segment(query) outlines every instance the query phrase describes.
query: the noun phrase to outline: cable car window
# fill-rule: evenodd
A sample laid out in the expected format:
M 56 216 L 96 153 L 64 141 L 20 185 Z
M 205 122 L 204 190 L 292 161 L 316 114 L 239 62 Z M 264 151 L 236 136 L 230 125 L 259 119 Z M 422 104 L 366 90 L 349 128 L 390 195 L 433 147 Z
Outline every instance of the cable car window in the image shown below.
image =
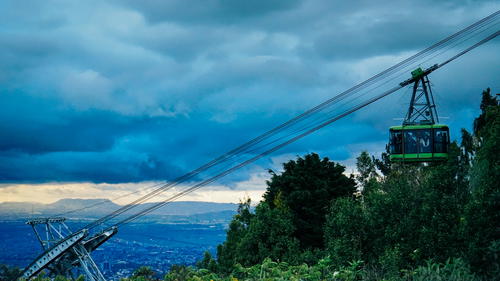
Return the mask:
M 401 154 L 402 152 L 402 135 L 401 131 L 391 131 L 390 150 L 391 154 Z
M 429 129 L 425 130 L 419 130 L 418 133 L 418 148 L 419 148 L 418 152 L 421 153 L 432 153 L 432 148 L 431 130 Z
M 445 153 L 447 152 L 448 140 L 448 131 L 445 129 L 437 129 L 435 130 L 434 141 L 434 152 L 437 153 Z
M 417 136 L 417 132 L 414 130 L 408 130 L 404 131 L 404 139 L 405 153 L 407 154 L 414 153 L 418 153 L 417 146 L 418 137 Z

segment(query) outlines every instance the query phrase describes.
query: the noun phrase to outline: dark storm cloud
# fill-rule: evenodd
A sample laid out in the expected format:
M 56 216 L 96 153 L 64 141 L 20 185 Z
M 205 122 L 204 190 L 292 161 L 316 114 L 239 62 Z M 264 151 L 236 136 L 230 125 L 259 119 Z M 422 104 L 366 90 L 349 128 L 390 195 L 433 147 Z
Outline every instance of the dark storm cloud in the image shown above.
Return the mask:
M 216 23 L 223 24 L 240 22 L 245 19 L 259 17 L 282 11 L 290 10 L 298 5 L 302 1 L 294 0 L 266 0 L 244 1 L 220 0 L 198 0 L 192 1 L 188 4 L 181 0 L 165 1 L 147 0 L 142 2 L 132 1 L 117 1 L 118 4 L 126 3 L 126 5 L 143 13 L 148 20 L 152 22 L 173 21 L 178 21 L 190 23 Z
M 312 0 L 242 1 L 220 0 L 196 1 L 103 1 L 73 2 L 52 0 L 48 1 L 3 1 L 0 5 L 0 173 L 0 181 L 9 182 L 81 181 L 104 182 L 129 182 L 171 179 L 213 158 L 395 63 L 400 59 L 497 10 L 499 6 L 495 1 L 328 1 Z M 291 156 L 316 151 L 337 160 L 352 159 L 355 147 L 380 146 L 386 139 L 386 128 L 404 113 L 404 106 L 393 106 L 407 99 L 396 95 L 280 151 Z M 447 116 L 457 133 L 459 127 L 468 127 L 477 109 L 480 91 L 485 87 L 500 88 L 494 71 L 499 68 L 498 42 L 491 42 L 459 63 L 449 65 L 446 72 L 438 72 L 434 80 L 440 112 Z M 227 179 L 225 183 L 245 179 L 250 168 Z M 270 162 L 263 160 L 260 164 L 269 168 Z

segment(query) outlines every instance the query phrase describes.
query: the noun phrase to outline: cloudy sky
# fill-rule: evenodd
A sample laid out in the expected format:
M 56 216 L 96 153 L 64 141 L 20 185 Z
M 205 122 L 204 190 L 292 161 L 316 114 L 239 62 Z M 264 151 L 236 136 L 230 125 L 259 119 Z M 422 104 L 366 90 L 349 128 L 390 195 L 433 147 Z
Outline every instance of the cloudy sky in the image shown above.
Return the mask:
M 270 0 L 239 1 L 225 0 L 184 1 L 178 0 L 22 1 L 0 1 L 0 201 L 28 201 L 51 202 L 60 198 L 112 198 L 168 180 L 184 173 L 377 73 L 445 37 L 500 9 L 499 1 L 360 1 Z M 363 149 L 377 155 L 384 150 L 388 126 L 400 123 L 409 99 L 408 91 L 401 91 L 340 122 L 336 123 L 282 151 L 186 198 L 192 200 L 235 202 L 246 195 L 257 199 L 264 188 L 268 168 L 279 170 L 282 162 L 308 152 L 315 152 L 346 165 L 350 173 L 354 159 Z M 436 72 L 432 77 L 439 114 L 452 127 L 452 138 L 457 138 L 460 127 L 470 128 L 472 118 L 477 115 L 481 91 L 488 87 L 499 93 L 500 43 L 497 38 Z

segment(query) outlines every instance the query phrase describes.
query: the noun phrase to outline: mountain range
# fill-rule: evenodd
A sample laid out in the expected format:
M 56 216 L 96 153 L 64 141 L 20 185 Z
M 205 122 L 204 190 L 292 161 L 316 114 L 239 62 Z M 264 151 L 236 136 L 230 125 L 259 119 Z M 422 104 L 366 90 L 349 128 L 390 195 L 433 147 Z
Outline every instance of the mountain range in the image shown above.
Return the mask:
M 29 202 L 8 202 L 0 203 L 0 219 L 5 220 L 14 220 L 31 218 L 36 217 L 62 216 L 75 219 L 91 219 L 101 217 L 110 213 L 122 207 L 107 199 L 68 199 L 60 200 L 50 204 L 46 204 Z M 148 214 L 144 219 L 159 222 L 183 222 L 194 223 L 207 222 L 211 223 L 218 222 L 228 222 L 236 212 L 238 204 L 230 203 L 201 202 L 189 201 L 180 201 L 178 202 L 172 202 Z M 132 214 L 149 207 L 156 203 L 146 203 L 140 204 L 133 208 L 129 214 Z

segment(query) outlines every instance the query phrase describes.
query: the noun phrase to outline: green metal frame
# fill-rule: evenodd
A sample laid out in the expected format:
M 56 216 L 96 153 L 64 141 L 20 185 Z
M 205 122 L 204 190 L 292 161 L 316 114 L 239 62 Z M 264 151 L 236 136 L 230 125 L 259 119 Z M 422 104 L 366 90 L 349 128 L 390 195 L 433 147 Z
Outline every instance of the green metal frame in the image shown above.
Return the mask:
M 390 127 L 390 130 L 408 130 L 421 129 L 425 129 L 448 128 L 448 126 L 443 124 L 435 124 L 431 125 L 408 125 L 404 126 L 400 125 L 398 126 L 394 126 Z
M 391 162 L 392 161 L 405 162 L 416 162 L 433 161 L 444 160 L 448 158 L 448 153 L 417 153 L 413 154 L 391 154 L 390 157 Z
M 397 162 L 423 162 L 442 161 L 448 159 L 448 153 L 410 153 L 406 154 L 402 153 L 400 154 L 390 154 L 389 157 L 390 161 Z M 403 132 L 407 130 L 416 130 L 437 129 L 448 128 L 448 126 L 443 124 L 429 124 L 427 125 L 418 125 L 394 126 L 390 127 L 390 131 L 399 131 Z

